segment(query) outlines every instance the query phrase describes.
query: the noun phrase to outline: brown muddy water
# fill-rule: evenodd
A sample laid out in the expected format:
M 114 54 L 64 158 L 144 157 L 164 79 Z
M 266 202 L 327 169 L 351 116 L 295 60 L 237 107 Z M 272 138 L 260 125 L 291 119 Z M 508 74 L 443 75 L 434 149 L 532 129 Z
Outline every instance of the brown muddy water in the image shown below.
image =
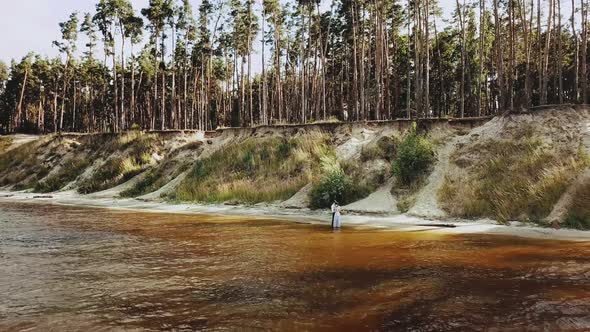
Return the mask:
M 214 330 L 341 331 L 381 330 L 386 331 L 590 331 L 590 244 L 479 235 L 450 236 L 365 229 L 347 229 L 334 233 L 325 227 L 263 219 L 152 214 L 53 206 L 0 203 L 0 331 Z

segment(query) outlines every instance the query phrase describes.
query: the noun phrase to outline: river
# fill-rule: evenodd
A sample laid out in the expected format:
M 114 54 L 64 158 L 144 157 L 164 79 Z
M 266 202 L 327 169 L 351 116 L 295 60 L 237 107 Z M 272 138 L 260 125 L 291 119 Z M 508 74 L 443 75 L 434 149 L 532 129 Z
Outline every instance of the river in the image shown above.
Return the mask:
M 73 331 L 196 330 L 361 331 L 366 330 L 409 331 L 585 331 L 590 330 L 590 244 L 483 235 L 443 235 L 424 232 L 403 232 L 356 228 L 333 232 L 322 226 L 250 217 L 231 217 L 140 213 L 50 205 L 0 203 L 0 331 Z

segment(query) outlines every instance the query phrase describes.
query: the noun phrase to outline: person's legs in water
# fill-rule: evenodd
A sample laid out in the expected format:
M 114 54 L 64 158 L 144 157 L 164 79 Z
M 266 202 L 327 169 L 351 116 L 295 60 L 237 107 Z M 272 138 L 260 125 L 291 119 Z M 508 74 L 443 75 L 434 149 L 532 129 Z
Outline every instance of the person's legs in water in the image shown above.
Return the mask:
M 341 218 L 340 214 L 336 213 L 335 217 L 334 218 L 334 226 L 333 228 L 338 230 L 341 229 Z

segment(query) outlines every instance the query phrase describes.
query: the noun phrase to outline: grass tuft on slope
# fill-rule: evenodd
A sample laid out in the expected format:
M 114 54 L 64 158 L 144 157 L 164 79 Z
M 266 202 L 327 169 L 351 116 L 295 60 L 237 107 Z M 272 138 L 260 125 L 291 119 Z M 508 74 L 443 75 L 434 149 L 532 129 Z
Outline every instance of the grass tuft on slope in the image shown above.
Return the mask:
M 93 173 L 91 177 L 82 181 L 78 188 L 78 192 L 82 194 L 88 194 L 112 188 L 129 180 L 144 171 L 152 163 L 152 154 L 158 151 L 160 143 L 156 135 L 151 135 L 138 132 L 130 132 L 110 142 L 110 145 L 103 147 L 102 153 L 114 151 L 111 157 Z
M 12 144 L 13 140 L 13 138 L 8 136 L 0 136 L 0 153 L 2 153 L 8 149 Z
M 320 169 L 320 161 L 322 157 L 334 154 L 327 136 L 317 131 L 293 138 L 276 137 L 264 138 L 249 138 L 237 144 L 233 144 L 222 150 L 218 151 L 209 157 L 197 161 L 187 177 L 177 188 L 171 198 L 182 201 L 191 201 L 211 203 L 231 202 L 249 204 L 287 200 L 313 179 Z
M 42 181 L 37 183 L 34 190 L 36 192 L 46 193 L 58 191 L 79 177 L 89 165 L 91 163 L 85 158 L 74 157 L 65 161 L 57 173 L 51 175 Z
M 517 139 L 489 140 L 459 149 L 453 157 L 455 164 L 463 166 L 454 173 L 448 174 L 438 195 L 443 208 L 454 216 L 472 218 L 490 217 L 502 222 L 519 220 L 539 222 L 547 216 L 579 172 L 587 166 L 587 159 L 581 150 L 577 151 L 548 145 L 530 135 Z

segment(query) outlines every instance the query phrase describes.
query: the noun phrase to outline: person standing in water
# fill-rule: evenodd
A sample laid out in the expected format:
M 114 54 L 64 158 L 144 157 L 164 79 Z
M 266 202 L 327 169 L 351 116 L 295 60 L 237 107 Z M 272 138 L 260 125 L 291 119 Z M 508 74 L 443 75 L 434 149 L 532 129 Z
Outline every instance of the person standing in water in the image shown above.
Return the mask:
M 336 201 L 335 200 L 331 206 L 332 217 L 331 222 L 331 227 L 334 228 L 334 222 L 336 211 L 337 205 L 338 207 L 338 202 Z

